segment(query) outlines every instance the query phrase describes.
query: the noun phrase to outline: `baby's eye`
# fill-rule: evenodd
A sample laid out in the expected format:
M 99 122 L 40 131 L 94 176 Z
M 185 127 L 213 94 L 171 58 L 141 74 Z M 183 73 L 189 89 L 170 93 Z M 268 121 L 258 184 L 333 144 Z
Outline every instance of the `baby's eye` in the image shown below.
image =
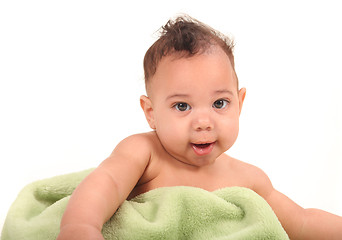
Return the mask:
M 229 103 L 229 102 L 228 100 L 220 99 L 218 100 L 213 103 L 213 107 L 217 109 L 222 109 L 226 107 Z
M 187 111 L 191 109 L 190 105 L 186 103 L 182 102 L 176 104 L 173 106 L 177 109 L 175 110 L 182 111 Z

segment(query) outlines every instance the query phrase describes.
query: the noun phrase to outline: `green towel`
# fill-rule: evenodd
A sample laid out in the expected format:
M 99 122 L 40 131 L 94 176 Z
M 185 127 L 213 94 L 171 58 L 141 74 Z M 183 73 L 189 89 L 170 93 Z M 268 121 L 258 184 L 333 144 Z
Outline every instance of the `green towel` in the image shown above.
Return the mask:
M 209 192 L 199 188 L 179 186 L 180 187 L 168 187 L 156 189 L 140 195 L 129 201 L 125 201 L 114 215 L 104 226 L 102 232 L 105 239 L 195 239 L 235 239 L 289 239 L 274 213 L 266 201 L 250 189 L 238 187 L 224 188 L 213 192 Z M 74 189 L 91 170 L 59 176 L 35 182 L 28 185 L 22 190 L 9 210 L 2 232 L 1 240 L 45 240 L 56 239 L 58 234 L 60 221 L 70 196 Z

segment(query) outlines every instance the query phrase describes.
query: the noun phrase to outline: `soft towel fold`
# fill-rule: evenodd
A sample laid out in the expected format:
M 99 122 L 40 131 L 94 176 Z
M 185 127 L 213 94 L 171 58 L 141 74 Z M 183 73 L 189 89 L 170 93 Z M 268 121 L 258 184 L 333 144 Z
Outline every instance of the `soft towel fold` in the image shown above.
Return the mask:
M 209 192 L 199 188 L 179 186 L 180 187 L 169 187 L 156 189 L 140 195 L 129 201 L 125 201 L 114 215 L 104 226 L 102 232 L 105 239 L 197 239 L 264 239 L 289 239 L 274 213 L 266 201 L 250 189 L 238 187 L 225 188 L 213 192 Z M 9 211 L 2 232 L 1 240 L 16 240 L 20 239 L 31 240 L 55 240 L 59 232 L 59 224 L 70 196 L 74 189 L 91 170 L 64 175 L 35 182 L 26 186 L 19 194 Z

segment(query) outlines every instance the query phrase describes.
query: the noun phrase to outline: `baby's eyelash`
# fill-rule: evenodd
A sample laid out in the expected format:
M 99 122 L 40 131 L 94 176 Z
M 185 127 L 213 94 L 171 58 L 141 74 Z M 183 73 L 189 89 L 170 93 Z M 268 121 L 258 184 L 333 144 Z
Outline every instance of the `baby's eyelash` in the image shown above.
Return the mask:
M 188 104 L 184 102 L 177 102 L 179 103 L 175 103 L 172 107 L 176 109 L 178 111 L 182 112 L 187 111 L 191 109 L 191 106 Z
M 226 99 L 220 99 L 216 100 L 213 104 L 213 107 L 217 109 L 223 109 L 227 107 L 230 103 L 230 101 Z

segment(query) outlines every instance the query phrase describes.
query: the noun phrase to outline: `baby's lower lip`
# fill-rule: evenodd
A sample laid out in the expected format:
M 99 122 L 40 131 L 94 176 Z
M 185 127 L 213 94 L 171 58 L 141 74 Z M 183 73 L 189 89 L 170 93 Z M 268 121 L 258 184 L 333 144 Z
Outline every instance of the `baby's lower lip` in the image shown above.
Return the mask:
M 192 148 L 197 155 L 201 156 L 209 154 L 213 149 L 213 148 L 215 144 L 215 142 L 211 142 L 213 143 L 197 144 L 192 143 L 192 145 L 191 143 Z

